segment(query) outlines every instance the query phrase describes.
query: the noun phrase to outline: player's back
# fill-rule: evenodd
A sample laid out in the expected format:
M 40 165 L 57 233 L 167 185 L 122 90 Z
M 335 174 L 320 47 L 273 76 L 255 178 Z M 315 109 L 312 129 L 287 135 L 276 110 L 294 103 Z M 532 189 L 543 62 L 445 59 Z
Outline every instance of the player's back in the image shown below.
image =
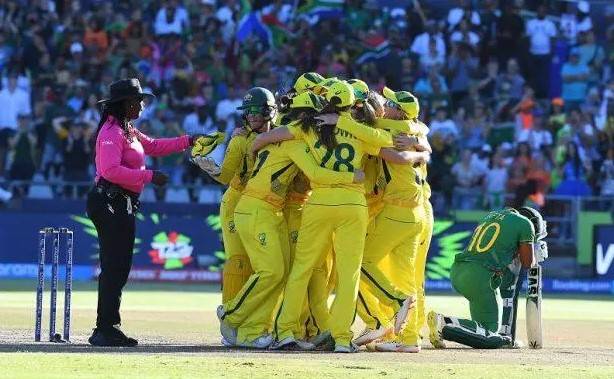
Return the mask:
M 533 243 L 535 234 L 533 226 L 529 220 L 511 208 L 507 208 L 502 210 L 490 212 L 479 224 L 474 231 L 467 247 L 455 257 L 455 262 L 476 262 L 494 270 L 503 270 L 506 266 L 510 264 L 517 254 L 519 244 L 524 243 Z
M 352 172 L 362 167 L 363 159 L 367 154 L 378 155 L 380 149 L 364 142 L 354 135 L 350 123 L 338 122 L 334 130 L 337 145 L 331 150 L 326 146 L 320 140 L 318 135 L 310 131 L 305 133 L 297 123 L 288 128 L 295 137 L 303 139 L 309 147 L 311 153 L 320 166 L 338 172 Z M 311 185 L 313 189 L 320 188 L 344 188 L 364 194 L 364 185 L 355 183 L 351 184 L 324 184 L 312 181 Z M 341 117 L 351 117 L 342 113 Z

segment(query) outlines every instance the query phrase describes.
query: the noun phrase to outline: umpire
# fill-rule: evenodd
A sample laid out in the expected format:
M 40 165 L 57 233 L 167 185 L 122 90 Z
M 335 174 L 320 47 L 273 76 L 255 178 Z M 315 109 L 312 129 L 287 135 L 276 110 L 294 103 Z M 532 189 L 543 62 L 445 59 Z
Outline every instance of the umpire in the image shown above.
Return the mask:
M 168 181 L 168 176 L 162 172 L 145 169 L 145 155 L 162 156 L 183 151 L 191 145 L 194 137 L 184 136 L 173 138 L 153 139 L 145 135 L 135 128 L 131 121 L 140 117 L 143 107 L 143 98 L 154 96 L 143 92 L 138 79 L 123 79 L 110 84 L 110 97 L 97 102 L 101 107 L 101 118 L 95 137 L 95 149 L 94 153 L 96 170 L 95 184 L 87 195 L 87 213 L 96 227 L 100 249 L 100 273 L 98 279 L 98 299 L 96 327 L 88 341 L 93 346 L 137 346 L 137 340 L 126 336 L 120 329 L 120 306 L 122 290 L 127 281 L 131 267 L 135 235 L 135 215 L 139 206 L 139 195 L 145 185 L 150 182 L 158 186 L 164 186 Z

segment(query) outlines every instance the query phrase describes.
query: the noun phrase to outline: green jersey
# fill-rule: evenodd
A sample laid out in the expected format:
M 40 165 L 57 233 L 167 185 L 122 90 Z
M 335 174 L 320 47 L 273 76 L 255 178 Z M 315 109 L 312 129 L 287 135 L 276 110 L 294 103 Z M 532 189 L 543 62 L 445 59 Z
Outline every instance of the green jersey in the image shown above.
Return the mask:
M 481 264 L 490 269 L 498 270 L 502 270 L 507 266 L 516 258 L 519 245 L 523 243 L 533 243 L 535 236 L 533 225 L 527 218 L 519 214 L 515 210 L 507 208 L 502 210 L 490 212 L 480 223 L 474 231 L 468 246 L 454 258 L 456 262 L 476 262 Z

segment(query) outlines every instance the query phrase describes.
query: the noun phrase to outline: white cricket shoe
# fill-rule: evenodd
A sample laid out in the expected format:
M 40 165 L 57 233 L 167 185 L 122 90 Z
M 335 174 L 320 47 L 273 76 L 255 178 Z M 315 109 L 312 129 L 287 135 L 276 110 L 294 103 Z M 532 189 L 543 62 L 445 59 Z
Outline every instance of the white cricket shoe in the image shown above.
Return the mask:
M 222 337 L 221 340 L 221 344 L 225 347 L 233 347 L 234 345 L 227 341 L 226 338 Z
M 272 344 L 274 339 L 271 334 L 264 334 L 251 341 L 242 342 L 235 345 L 239 347 L 258 349 L 265 349 L 269 348 Z
M 416 305 L 416 300 L 415 296 L 409 296 L 403 303 L 401 307 L 395 316 L 394 321 L 394 333 L 398 335 L 406 324 L 412 310 Z
M 442 330 L 445 325 L 445 321 L 443 319 L 443 315 L 439 314 L 434 311 L 430 311 L 427 317 L 427 323 L 429 327 L 429 339 L 433 347 L 437 349 L 441 349 L 446 348 L 446 346 L 442 336 Z
M 353 343 L 357 345 L 357 346 L 361 346 L 369 344 L 372 342 L 384 337 L 388 335 L 392 332 L 392 328 L 388 327 L 380 326 L 380 328 L 374 330 L 367 327 L 362 331 L 358 337 L 353 340 Z
M 232 345 L 236 345 L 237 336 L 237 332 L 236 328 L 231 327 L 227 322 L 222 319 L 225 312 L 223 308 L 223 305 L 219 305 L 216 311 L 217 316 L 220 323 L 220 332 L 222 336 L 226 341 Z
M 375 345 L 375 350 L 381 352 L 393 352 L 414 353 L 418 353 L 422 350 L 420 345 L 409 345 L 394 341 L 388 341 L 386 342 L 382 342 Z

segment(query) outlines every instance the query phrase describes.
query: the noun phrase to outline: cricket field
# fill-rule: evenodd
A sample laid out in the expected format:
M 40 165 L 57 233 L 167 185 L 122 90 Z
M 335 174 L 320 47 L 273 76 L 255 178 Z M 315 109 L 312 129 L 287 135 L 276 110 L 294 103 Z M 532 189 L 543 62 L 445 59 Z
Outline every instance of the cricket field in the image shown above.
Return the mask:
M 86 341 L 95 320 L 96 298 L 96 283 L 74 283 L 71 344 L 33 343 L 35 281 L 0 281 L 0 378 L 263 378 L 376 378 L 523 378 L 614 378 L 614 298 L 545 298 L 543 303 L 544 333 L 544 350 L 523 349 L 490 351 L 469 349 L 456 345 L 444 350 L 433 350 L 427 340 L 420 354 L 380 353 L 332 354 L 318 352 L 308 353 L 266 352 L 228 349 L 221 346 L 215 309 L 221 298 L 218 286 L 130 283 L 124 293 L 122 304 L 123 330 L 140 341 L 137 348 L 91 348 Z M 434 295 L 427 298 L 428 308 L 452 315 L 468 316 L 467 304 L 461 297 L 450 295 Z M 524 321 L 524 299 L 520 300 L 518 337 L 525 340 Z M 61 333 L 63 295 L 59 292 L 57 331 Z M 43 314 L 45 336 L 48 326 L 48 308 Z M 48 306 L 48 292 L 44 303 Z

